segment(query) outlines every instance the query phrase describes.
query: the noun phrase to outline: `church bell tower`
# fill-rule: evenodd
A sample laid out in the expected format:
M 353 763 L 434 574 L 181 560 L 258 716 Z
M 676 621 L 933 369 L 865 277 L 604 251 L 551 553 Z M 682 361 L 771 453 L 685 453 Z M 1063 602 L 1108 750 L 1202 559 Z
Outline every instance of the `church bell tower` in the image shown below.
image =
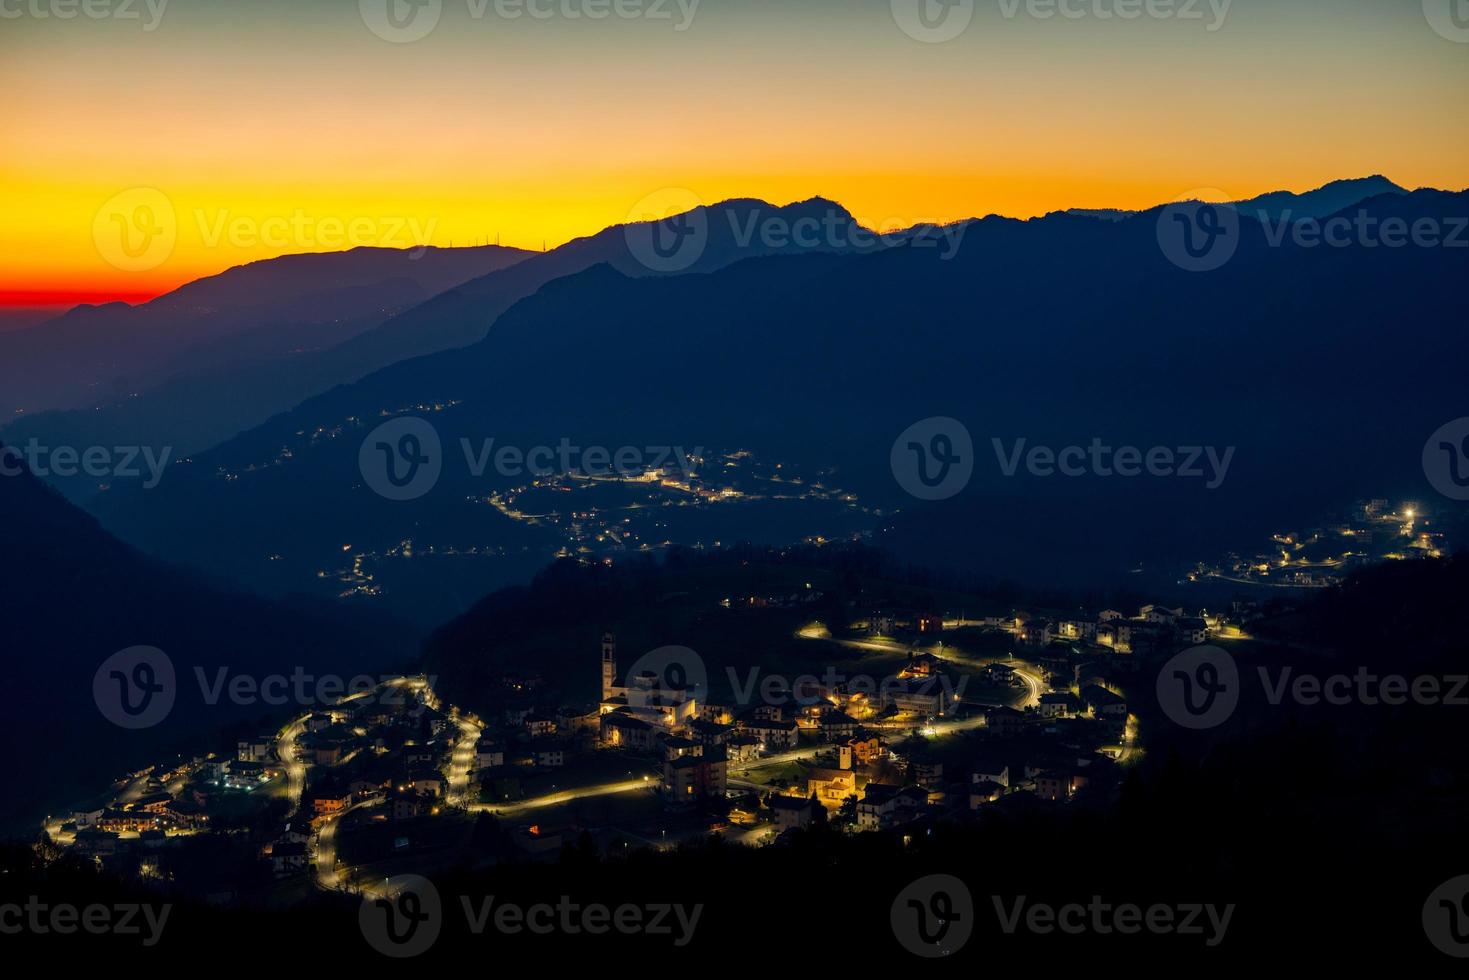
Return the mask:
M 601 676 L 602 699 L 606 700 L 612 697 L 617 674 L 615 655 L 615 637 L 613 633 L 607 632 L 602 635 Z

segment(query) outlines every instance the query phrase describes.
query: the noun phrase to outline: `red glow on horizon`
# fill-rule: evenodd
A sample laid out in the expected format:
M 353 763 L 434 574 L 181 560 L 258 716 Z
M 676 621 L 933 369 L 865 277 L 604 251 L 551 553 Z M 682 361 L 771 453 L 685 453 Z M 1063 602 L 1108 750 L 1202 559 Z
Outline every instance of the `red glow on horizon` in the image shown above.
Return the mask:
M 51 308 L 70 308 L 80 304 L 102 304 L 119 301 L 135 305 L 152 300 L 166 291 L 148 291 L 144 292 L 120 290 L 107 291 L 76 289 L 52 289 L 38 290 L 0 289 L 0 309 Z

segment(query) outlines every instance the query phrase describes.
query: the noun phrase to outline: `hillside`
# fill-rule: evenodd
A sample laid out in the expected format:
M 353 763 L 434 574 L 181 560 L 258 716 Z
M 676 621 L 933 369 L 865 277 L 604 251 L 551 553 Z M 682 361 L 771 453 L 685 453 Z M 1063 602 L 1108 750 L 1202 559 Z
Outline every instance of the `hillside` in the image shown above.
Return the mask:
M 197 573 L 151 561 L 107 534 L 91 519 L 27 473 L 0 477 L 0 512 L 4 517 L 7 557 L 0 565 L 0 592 L 9 611 L 3 657 L 14 690 L 26 693 L 10 700 L 2 723 L 12 778 L 28 787 L 24 794 L 6 796 L 0 823 L 7 831 L 33 830 L 41 808 L 79 802 L 131 767 L 152 762 L 174 745 L 193 751 L 211 743 L 208 733 L 249 720 L 275 718 L 293 707 L 262 703 L 232 704 L 227 696 L 210 705 L 196 678 L 196 667 L 213 683 L 221 667 L 231 676 L 291 675 L 298 669 L 309 676 L 374 674 L 410 662 L 417 651 L 416 637 L 397 625 L 365 612 L 350 618 L 319 603 L 299 600 L 277 602 L 211 585 Z M 104 719 L 93 696 L 93 676 L 106 658 L 133 646 L 156 646 L 172 660 L 177 684 L 174 708 L 159 725 L 135 731 L 121 729 Z
M 911 245 L 870 254 L 771 256 L 703 275 L 629 278 L 606 264 L 549 284 L 499 318 L 486 340 L 462 350 L 405 362 L 323 396 L 175 469 L 155 492 L 125 489 L 99 498 L 96 512 L 123 536 L 257 583 L 308 585 L 346 545 L 380 554 L 410 538 L 417 549 L 503 549 L 475 578 L 478 590 L 523 579 L 567 540 L 552 524 L 513 520 L 487 500 L 524 480 L 470 469 L 461 445 L 662 446 L 752 451 L 766 466 L 792 465 L 856 496 L 857 527 L 824 512 L 803 519 L 786 540 L 866 530 L 911 560 L 1048 583 L 1115 582 L 1142 566 L 1162 584 L 1177 579 L 1181 562 L 1365 497 L 1433 500 L 1420 466 L 1422 439 L 1463 410 L 1453 392 L 1419 380 L 1469 356 L 1456 316 L 1469 257 L 1459 249 L 1275 246 L 1262 225 L 1242 217 L 1242 240 L 1231 262 L 1205 275 L 1171 265 L 1157 246 L 1157 212 L 1115 222 L 1063 215 L 1023 222 L 993 217 L 971 223 L 955 256 Z M 1232 456 L 1221 480 L 1005 475 L 1003 458 L 1017 446 L 1088 446 L 1094 438 L 1109 446 L 1209 447 Z M 358 458 L 363 439 L 383 417 L 403 413 L 429 417 L 445 449 L 443 472 L 432 492 L 409 502 L 385 501 L 364 484 Z M 977 447 L 974 476 L 962 495 L 927 505 L 903 494 L 890 469 L 891 442 L 911 423 L 934 415 L 961 419 Z M 670 511 L 716 522 L 677 530 L 682 543 L 757 540 L 770 529 L 770 512 L 737 500 L 725 509 Z M 1469 207 L 1465 195 L 1420 192 L 1369 201 L 1389 215 L 1410 208 L 1447 218 Z M 427 590 L 444 568 L 418 561 L 393 565 Z

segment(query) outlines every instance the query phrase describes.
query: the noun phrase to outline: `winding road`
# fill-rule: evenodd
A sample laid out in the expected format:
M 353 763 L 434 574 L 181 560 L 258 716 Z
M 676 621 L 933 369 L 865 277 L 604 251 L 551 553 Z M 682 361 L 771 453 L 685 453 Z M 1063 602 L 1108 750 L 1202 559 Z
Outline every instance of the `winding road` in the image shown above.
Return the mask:
M 470 800 L 476 746 L 483 727 L 479 720 L 450 706 L 447 711 L 459 729 L 448 766 L 446 801 L 473 813 L 490 812 L 500 816 L 511 816 L 585 799 L 650 790 L 655 784 L 647 777 L 617 780 L 571 789 L 509 804 L 489 804 Z M 322 825 L 312 847 L 318 887 L 333 891 L 347 884 L 337 870 L 336 837 L 339 824 L 349 813 L 382 804 L 379 798 L 358 802 Z M 287 770 L 293 814 L 298 809 L 305 783 L 306 766 L 298 759 L 296 740 L 305 729 L 306 715 L 284 727 L 277 740 L 277 753 Z M 815 758 L 826 746 L 809 746 L 729 766 L 731 785 L 754 785 L 738 777 L 760 770 Z M 837 640 L 810 627 L 795 633 L 802 639 L 823 641 L 871 652 L 902 655 L 911 647 L 885 639 Z M 1046 688 L 1035 665 L 1013 658 L 1004 660 L 1026 687 L 1025 694 L 1011 706 L 1021 710 L 1037 705 Z M 982 727 L 986 721 L 982 715 L 968 718 L 938 720 L 925 727 L 931 734 L 942 735 Z M 379 686 L 410 685 L 421 691 L 425 703 L 441 710 L 439 698 L 422 678 L 397 678 Z M 918 652 L 931 652 L 978 667 L 990 661 L 979 662 L 954 650 L 911 648 Z M 764 827 L 752 830 L 745 836 L 753 840 L 769 831 Z M 360 698 L 371 692 L 363 692 L 337 703 Z

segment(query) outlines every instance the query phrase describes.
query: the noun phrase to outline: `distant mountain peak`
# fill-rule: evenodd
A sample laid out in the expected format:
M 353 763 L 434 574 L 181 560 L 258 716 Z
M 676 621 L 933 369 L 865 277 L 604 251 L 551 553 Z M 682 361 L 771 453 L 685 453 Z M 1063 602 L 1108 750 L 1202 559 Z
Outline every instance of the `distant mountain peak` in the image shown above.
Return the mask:
M 840 203 L 831 199 L 819 196 L 814 197 L 787 205 L 786 208 L 803 210 L 811 208 L 820 208 L 826 210 L 834 210 L 849 214 L 848 210 Z
M 840 203 L 821 196 L 816 196 L 803 200 L 779 205 L 761 198 L 734 198 L 703 206 L 705 210 L 738 210 L 751 209 L 764 210 L 782 214 L 796 214 L 800 215 L 818 213 L 825 215 L 835 212 L 849 219 L 853 218 L 851 212 Z
M 1346 178 L 1329 182 L 1323 187 L 1328 187 L 1340 185 L 1357 185 L 1366 186 L 1377 185 L 1386 190 L 1393 190 L 1405 192 L 1405 188 L 1380 173 L 1356 178 Z
M 1363 177 L 1338 179 L 1301 193 L 1284 190 L 1269 192 L 1247 200 L 1236 202 L 1236 208 L 1246 215 L 1282 218 L 1288 214 L 1294 218 L 1323 217 L 1354 206 L 1368 199 L 1386 194 L 1407 194 L 1407 190 L 1379 173 Z

